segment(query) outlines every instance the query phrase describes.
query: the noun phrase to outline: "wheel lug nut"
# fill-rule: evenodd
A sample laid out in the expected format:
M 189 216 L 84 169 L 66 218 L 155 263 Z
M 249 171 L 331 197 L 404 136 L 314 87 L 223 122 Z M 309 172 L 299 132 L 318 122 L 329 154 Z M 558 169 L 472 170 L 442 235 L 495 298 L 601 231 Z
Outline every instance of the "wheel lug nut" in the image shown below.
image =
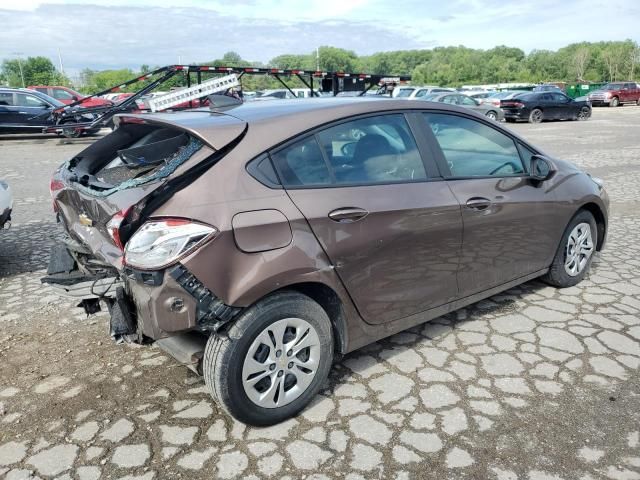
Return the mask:
M 282 377 L 284 373 L 282 370 L 280 370 L 277 375 L 279 376 L 277 377 Z
M 275 362 L 273 365 L 272 363 L 269 367 L 269 369 L 273 371 L 273 369 L 274 371 L 276 367 Z
M 290 369 L 292 369 L 294 364 L 292 363 L 294 362 L 289 362 L 288 367 Z
M 287 356 L 289 356 L 289 358 L 292 354 L 293 353 L 292 350 L 288 350 L 287 352 Z
M 282 351 L 281 350 L 277 350 L 276 353 L 276 357 L 280 357 L 282 353 Z

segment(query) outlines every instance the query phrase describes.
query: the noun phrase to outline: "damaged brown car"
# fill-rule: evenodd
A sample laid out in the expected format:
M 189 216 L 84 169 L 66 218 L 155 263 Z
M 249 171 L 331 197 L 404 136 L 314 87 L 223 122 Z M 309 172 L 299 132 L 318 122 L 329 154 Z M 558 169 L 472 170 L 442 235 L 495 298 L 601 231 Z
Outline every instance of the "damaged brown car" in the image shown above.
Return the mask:
M 116 129 L 58 168 L 50 184 L 57 215 L 69 236 L 53 253 L 46 282 L 77 298 L 90 314 L 106 306 L 111 313 L 111 334 L 120 341 L 154 342 L 203 375 L 213 397 L 226 411 L 246 424 L 270 425 L 299 413 L 317 393 L 327 378 L 334 357 L 537 277 L 559 287 L 574 285 L 585 277 L 595 252 L 603 248 L 607 229 L 608 199 L 601 182 L 567 162 L 550 158 L 512 132 L 468 110 L 439 103 L 345 98 L 268 102 L 176 113 L 119 116 Z

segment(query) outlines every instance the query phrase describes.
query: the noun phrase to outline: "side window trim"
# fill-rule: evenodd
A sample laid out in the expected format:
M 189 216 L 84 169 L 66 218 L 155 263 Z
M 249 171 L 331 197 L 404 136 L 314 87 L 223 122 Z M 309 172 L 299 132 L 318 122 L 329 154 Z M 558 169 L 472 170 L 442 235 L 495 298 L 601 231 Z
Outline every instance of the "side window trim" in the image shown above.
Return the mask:
M 423 117 L 421 112 L 412 111 L 404 113 L 409 125 L 410 131 L 414 138 L 421 158 L 424 165 L 428 181 L 443 181 L 443 176 L 439 168 L 436 159 L 437 154 L 433 148 L 433 142 L 431 142 L 421 123 Z
M 433 152 L 433 157 L 441 176 L 445 180 L 461 180 L 472 179 L 495 178 L 507 178 L 520 177 L 529 173 L 528 164 L 522 157 L 522 152 L 519 145 L 537 153 L 537 150 L 521 140 L 507 132 L 498 129 L 493 125 L 483 119 L 473 118 L 462 113 L 445 110 L 433 109 L 417 111 L 419 118 L 416 119 L 421 126 Z M 513 141 L 517 152 L 523 166 L 524 174 L 518 174 L 499 176 L 454 176 L 451 171 L 441 147 L 424 115 L 425 114 L 446 114 L 476 121 L 505 135 Z
M 334 169 L 329 159 L 326 151 L 323 147 L 321 142 L 319 138 L 319 131 L 315 131 L 313 134 L 313 138 L 317 145 L 319 149 L 328 171 L 331 180 L 331 184 L 334 185 L 337 183 Z

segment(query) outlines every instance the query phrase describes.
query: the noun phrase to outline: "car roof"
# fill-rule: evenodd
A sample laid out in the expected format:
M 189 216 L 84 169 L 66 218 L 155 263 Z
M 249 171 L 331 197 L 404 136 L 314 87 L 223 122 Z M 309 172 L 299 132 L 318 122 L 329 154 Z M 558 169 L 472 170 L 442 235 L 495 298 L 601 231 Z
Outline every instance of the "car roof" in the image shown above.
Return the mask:
M 188 131 L 205 141 L 216 149 L 227 141 L 227 137 L 237 135 L 248 124 L 247 133 L 256 151 L 264 151 L 288 139 L 325 124 L 357 115 L 390 112 L 401 110 L 424 110 L 429 108 L 474 115 L 470 110 L 459 106 L 422 100 L 379 98 L 371 97 L 324 97 L 303 99 L 281 100 L 266 102 L 248 102 L 223 111 L 211 111 L 208 107 L 179 112 L 128 114 L 121 114 L 116 117 L 137 118 L 154 123 L 173 125 Z

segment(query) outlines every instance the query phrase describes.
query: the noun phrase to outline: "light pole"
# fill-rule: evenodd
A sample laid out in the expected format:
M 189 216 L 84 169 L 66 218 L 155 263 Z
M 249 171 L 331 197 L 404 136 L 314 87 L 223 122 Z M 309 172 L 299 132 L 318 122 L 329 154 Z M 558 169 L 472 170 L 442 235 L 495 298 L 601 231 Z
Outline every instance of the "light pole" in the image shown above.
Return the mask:
M 20 56 L 24 53 L 20 52 L 15 52 L 12 54 L 17 56 L 17 59 L 22 83 L 22 87 L 25 88 L 25 82 L 22 67 L 21 63 L 21 59 Z

